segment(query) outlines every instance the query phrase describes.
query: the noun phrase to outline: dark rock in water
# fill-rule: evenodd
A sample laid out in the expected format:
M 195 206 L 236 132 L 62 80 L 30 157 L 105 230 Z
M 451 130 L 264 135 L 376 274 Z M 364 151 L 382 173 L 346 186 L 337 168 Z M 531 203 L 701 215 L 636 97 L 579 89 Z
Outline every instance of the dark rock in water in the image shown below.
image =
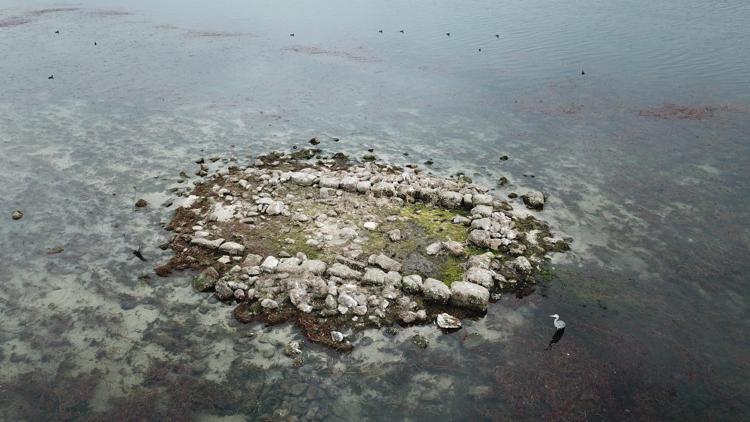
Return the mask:
M 196 164 L 201 164 L 205 163 L 205 159 L 202 157 L 196 160 L 195 161 Z
M 522 196 L 522 198 L 524 203 L 526 204 L 527 208 L 537 210 L 542 210 L 544 206 L 545 200 L 544 196 L 541 192 L 537 191 L 529 191 Z
M 218 299 L 223 301 L 232 298 L 234 295 L 234 291 L 229 287 L 227 282 L 223 281 L 218 281 L 214 286 L 215 291 L 214 293 Z
M 486 342 L 484 338 L 479 334 L 477 333 L 470 333 L 463 338 L 463 346 L 467 349 L 471 350 L 476 348 L 482 345 Z
M 62 253 L 64 250 L 64 248 L 62 247 L 53 247 L 55 248 L 51 248 L 46 251 L 46 254 L 51 255 Z
M 512 192 L 508 194 L 508 196 L 509 198 L 514 199 L 518 197 L 518 194 L 514 192 Z
M 316 145 L 320 144 L 320 140 L 318 140 L 318 139 L 314 137 L 315 138 L 310 139 L 310 144 L 315 145 Z
M 500 186 L 503 186 L 509 183 L 509 180 L 504 176 L 503 176 L 499 178 L 497 183 L 499 187 Z
M 424 162 L 424 164 L 429 166 L 435 163 L 431 160 L 428 160 Z
M 425 349 L 428 347 L 429 343 L 427 339 L 425 337 L 420 334 L 415 334 L 415 335 L 411 337 L 411 342 L 421 349 Z
M 142 199 L 138 199 L 135 204 L 136 207 L 141 208 L 148 206 L 148 202 L 145 200 L 141 198 Z
M 250 302 L 246 301 L 241 303 L 234 309 L 233 314 L 236 320 L 242 323 L 248 323 L 253 321 L 257 317 L 260 312 L 261 308 L 260 304 L 257 302 Z
M 406 258 L 403 263 L 403 268 L 402 272 L 405 274 L 432 274 L 436 272 L 436 267 L 434 263 L 422 254 L 417 252 L 411 252 Z
M 364 161 L 371 162 L 371 161 L 375 161 L 377 158 L 374 154 L 370 153 L 366 154 L 362 157 L 363 162 Z
M 219 273 L 213 267 L 209 267 L 204 270 L 197 276 L 193 280 L 193 286 L 195 290 L 200 291 L 207 291 L 213 288 L 217 281 L 219 277 Z
M 137 300 L 134 296 L 126 294 L 122 294 L 119 296 L 120 306 L 122 310 L 129 310 L 135 308 L 137 304 Z
M 24 214 L 21 210 L 16 210 L 12 212 L 11 217 L 14 220 L 20 220 L 22 217 L 23 219 Z
M 500 161 L 507 161 L 509 159 L 508 155 L 502 155 L 499 157 Z

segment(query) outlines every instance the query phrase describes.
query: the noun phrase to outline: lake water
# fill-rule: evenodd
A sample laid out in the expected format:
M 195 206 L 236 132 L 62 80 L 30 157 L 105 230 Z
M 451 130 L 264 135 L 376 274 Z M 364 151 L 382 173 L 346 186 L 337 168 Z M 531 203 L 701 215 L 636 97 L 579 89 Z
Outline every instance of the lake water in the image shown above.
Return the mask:
M 750 210 L 750 3 L 738 0 L 508 1 L 160 1 L 83 0 L 74 4 L 4 0 L 0 2 L 0 333 L 0 418 L 6 420 L 359 420 L 747 420 L 750 410 Z M 527 298 L 504 297 L 481 319 L 448 336 L 429 326 L 400 329 L 395 337 L 373 329 L 354 335 L 355 352 L 342 355 L 303 343 L 305 365 L 295 369 L 279 346 L 302 336 L 294 328 L 239 325 L 231 317 L 231 308 L 191 289 L 189 273 L 159 279 L 152 268 L 170 255 L 157 247 L 169 238 L 159 224 L 170 219 L 170 209 L 162 206 L 182 169 L 193 174 L 198 156 L 238 157 L 300 146 L 321 133 L 342 139 L 319 146 L 360 156 L 371 147 L 380 158 L 396 163 L 434 161 L 433 173 L 448 176 L 460 170 L 490 187 L 503 175 L 512 183 L 493 191 L 498 197 L 534 187 L 548 194 L 548 205 L 537 215 L 574 240 L 571 253 L 554 257 L 550 279 Z M 564 337 L 548 351 L 554 312 L 569 324 Z M 408 338 L 420 332 L 431 342 L 426 350 L 417 349 Z M 132 204 L 142 196 L 153 206 L 137 213 Z M 140 246 L 148 262 L 138 261 L 130 251 Z M 15 208 L 26 213 L 19 221 L 9 219 Z

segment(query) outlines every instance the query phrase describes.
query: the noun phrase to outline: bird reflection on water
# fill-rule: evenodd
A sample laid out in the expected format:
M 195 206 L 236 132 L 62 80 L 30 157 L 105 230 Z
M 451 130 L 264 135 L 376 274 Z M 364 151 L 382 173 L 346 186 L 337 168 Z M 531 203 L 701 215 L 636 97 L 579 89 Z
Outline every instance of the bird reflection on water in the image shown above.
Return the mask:
M 561 328 L 556 330 L 546 349 L 544 350 L 548 350 L 551 349 L 552 345 L 560 341 L 560 340 L 563 336 L 565 331 L 565 328 Z

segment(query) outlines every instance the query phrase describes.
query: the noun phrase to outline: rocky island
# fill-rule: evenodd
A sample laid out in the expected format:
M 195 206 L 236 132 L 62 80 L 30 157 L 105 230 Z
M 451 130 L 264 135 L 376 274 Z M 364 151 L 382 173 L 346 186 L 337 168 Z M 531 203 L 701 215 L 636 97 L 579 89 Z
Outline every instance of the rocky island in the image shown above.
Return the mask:
M 517 212 L 510 204 L 488 194 L 489 188 L 473 184 L 466 176 L 440 178 L 413 164 L 401 167 L 379 163 L 372 154 L 357 163 L 340 153 L 325 157 L 319 150 L 308 149 L 289 153 L 270 153 L 243 167 L 233 162 L 210 175 L 202 162 L 193 190 L 186 193 L 167 228 L 175 233 L 168 246 L 175 252 L 170 261 L 155 270 L 162 277 L 179 268 L 199 271 L 192 284 L 199 292 L 211 292 L 221 301 L 236 303 L 233 316 L 241 322 L 262 321 L 273 324 L 289 321 L 297 324 L 309 340 L 340 350 L 350 350 L 352 346 L 344 333 L 367 327 L 435 323 L 445 330 L 460 328 L 462 318 L 479 317 L 505 292 L 520 293 L 532 286 L 549 253 L 568 250 L 568 242 L 552 234 L 548 225 L 525 212 Z M 522 196 L 529 209 L 542 209 L 545 196 L 533 191 Z

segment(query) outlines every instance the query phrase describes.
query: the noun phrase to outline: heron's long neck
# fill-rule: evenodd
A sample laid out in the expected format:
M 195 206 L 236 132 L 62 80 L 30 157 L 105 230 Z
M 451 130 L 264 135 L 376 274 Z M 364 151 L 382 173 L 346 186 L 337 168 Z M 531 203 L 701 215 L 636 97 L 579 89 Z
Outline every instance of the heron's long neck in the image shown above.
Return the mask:
M 554 319 L 555 324 L 559 319 L 559 316 L 555 316 Z

